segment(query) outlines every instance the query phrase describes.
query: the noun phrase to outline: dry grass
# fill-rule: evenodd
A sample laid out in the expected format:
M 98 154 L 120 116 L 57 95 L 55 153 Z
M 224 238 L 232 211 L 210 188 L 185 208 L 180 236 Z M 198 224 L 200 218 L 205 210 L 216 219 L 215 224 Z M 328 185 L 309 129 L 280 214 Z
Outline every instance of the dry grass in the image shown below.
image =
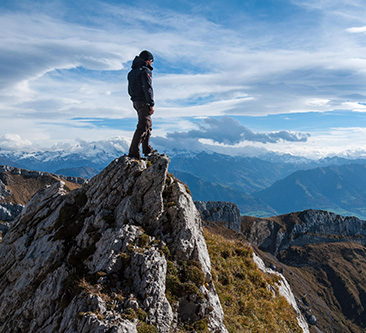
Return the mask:
M 36 192 L 44 186 L 53 184 L 61 180 L 65 182 L 65 190 L 70 191 L 81 187 L 82 185 L 63 180 L 50 174 L 46 173 L 42 176 L 35 176 L 33 177 L 21 175 L 16 175 L 9 173 L 3 173 L 1 176 L 2 180 L 6 185 L 11 192 L 11 196 L 7 196 L 4 201 L 25 205 L 32 197 Z
M 274 286 L 276 281 L 278 281 L 278 277 L 274 275 L 266 275 L 259 270 L 252 259 L 253 249 L 243 241 L 235 238 L 233 232 L 227 232 L 226 237 L 222 236 L 216 228 L 205 228 L 204 233 L 210 256 L 212 265 L 212 270 L 214 281 L 225 315 L 224 322 L 229 332 L 300 332 L 302 331 L 298 325 L 295 312 L 285 299 L 276 292 L 269 290 L 269 285 Z
M 110 303 L 112 300 L 111 296 L 104 290 L 103 289 L 102 285 L 98 284 L 94 284 L 94 285 L 90 283 L 84 278 L 83 277 L 79 283 L 79 286 L 84 293 L 86 294 L 97 295 L 103 299 L 106 303 Z

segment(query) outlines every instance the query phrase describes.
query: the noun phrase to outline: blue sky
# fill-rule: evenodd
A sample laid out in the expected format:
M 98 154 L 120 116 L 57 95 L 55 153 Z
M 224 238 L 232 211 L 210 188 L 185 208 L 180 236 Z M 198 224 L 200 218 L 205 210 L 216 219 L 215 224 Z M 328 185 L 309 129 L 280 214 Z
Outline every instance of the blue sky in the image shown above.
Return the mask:
M 70 1 L 33 1 L 1 0 L 0 8 L 0 148 L 14 150 L 37 150 L 80 139 L 88 141 L 121 137 L 129 141 L 136 125 L 136 116 L 126 91 L 126 77 L 133 59 L 142 49 L 149 49 L 155 56 L 153 79 L 156 101 L 156 111 L 153 118 L 153 141 L 161 149 L 180 148 L 225 151 L 236 154 L 266 150 L 315 157 L 339 154 L 356 156 L 364 154 L 366 139 L 366 7 L 361 0 L 340 1 L 336 0 L 178 1 L 96 1 L 92 0 Z

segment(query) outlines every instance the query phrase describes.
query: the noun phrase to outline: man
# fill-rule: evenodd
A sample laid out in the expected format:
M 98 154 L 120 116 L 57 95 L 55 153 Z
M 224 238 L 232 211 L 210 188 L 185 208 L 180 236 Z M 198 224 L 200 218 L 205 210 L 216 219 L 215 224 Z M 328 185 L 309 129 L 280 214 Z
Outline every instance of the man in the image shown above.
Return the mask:
M 149 143 L 152 127 L 152 123 L 151 116 L 154 112 L 154 100 L 152 84 L 152 66 L 154 59 L 152 54 L 149 51 L 145 50 L 133 59 L 132 68 L 128 75 L 128 92 L 133 102 L 133 106 L 138 114 L 138 124 L 131 143 L 128 156 L 132 158 L 141 159 L 141 156 L 139 147 L 142 143 L 142 150 L 144 155 L 147 156 L 155 152 Z

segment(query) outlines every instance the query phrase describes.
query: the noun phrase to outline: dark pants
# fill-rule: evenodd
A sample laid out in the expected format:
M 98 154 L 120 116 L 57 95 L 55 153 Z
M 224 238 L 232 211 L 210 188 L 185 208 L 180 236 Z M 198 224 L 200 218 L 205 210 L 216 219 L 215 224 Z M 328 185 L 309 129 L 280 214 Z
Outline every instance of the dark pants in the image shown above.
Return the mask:
M 132 140 L 129 151 L 129 157 L 141 158 L 139 147 L 139 145 L 142 144 L 142 150 L 145 156 L 146 155 L 152 152 L 153 148 L 149 144 L 151 134 L 152 126 L 152 122 L 150 112 L 150 107 L 145 102 L 141 102 L 135 101 L 137 102 L 133 102 L 133 106 L 138 114 L 138 122 L 137 127 Z

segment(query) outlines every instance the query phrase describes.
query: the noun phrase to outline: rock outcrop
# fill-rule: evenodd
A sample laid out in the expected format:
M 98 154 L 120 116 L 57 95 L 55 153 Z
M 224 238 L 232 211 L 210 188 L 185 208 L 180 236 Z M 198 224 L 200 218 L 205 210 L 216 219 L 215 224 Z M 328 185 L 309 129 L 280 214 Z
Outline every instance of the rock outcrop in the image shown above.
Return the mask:
M 295 297 L 287 280 L 281 273 L 277 272 L 270 268 L 266 267 L 262 259 L 258 255 L 253 252 L 253 259 L 259 269 L 268 274 L 276 274 L 279 278 L 277 285 L 279 292 L 288 302 L 294 309 L 296 311 L 298 323 L 304 333 L 309 333 L 309 327 L 300 310 L 297 304 Z
M 25 177 L 34 177 L 45 176 L 50 175 L 58 177 L 62 179 L 73 183 L 82 184 L 86 184 L 89 180 L 81 177 L 79 177 L 56 175 L 48 172 L 36 171 L 30 170 L 17 168 L 12 166 L 4 165 L 0 165 L 0 173 L 10 173 L 14 175 L 21 175 Z
M 241 227 L 240 212 L 239 208 L 235 204 L 231 202 L 221 201 L 206 201 L 208 202 L 200 201 L 195 201 L 196 207 L 201 214 L 202 220 L 207 221 L 217 222 L 221 222 L 229 229 L 239 232 L 241 231 Z
M 251 243 L 259 247 L 258 252 L 267 265 L 282 273 L 289 283 L 296 297 L 297 305 L 311 327 L 311 331 L 333 332 L 365 332 L 366 326 L 366 281 L 363 273 L 366 269 L 366 222 L 354 217 L 344 217 L 326 211 L 309 210 L 300 212 L 263 219 L 252 217 L 242 217 L 242 232 Z
M 275 255 L 291 246 L 303 246 L 307 244 L 353 241 L 362 244 L 366 244 L 366 222 L 355 217 L 344 217 L 327 211 L 311 210 L 307 210 L 302 212 L 294 213 L 266 219 L 262 218 L 243 217 L 242 232 L 247 240 L 259 246 L 259 248 Z
M 19 215 L 24 206 L 20 204 L 17 204 L 9 202 L 3 202 L 1 203 L 0 204 L 0 220 L 3 221 L 11 221 L 16 218 L 15 217 Z
M 15 221 L 0 245 L 0 292 L 2 296 L 0 307 L 0 331 L 5 332 L 107 332 L 137 332 L 139 326 L 152 331 L 168 332 L 180 329 L 201 331 L 207 328 L 212 332 L 227 332 L 223 322 L 223 312 L 210 274 L 210 261 L 201 228 L 201 220 L 190 195 L 183 184 L 167 173 L 169 161 L 168 156 L 162 155 L 139 161 L 124 156 L 114 161 L 86 185 L 66 194 L 65 183 L 61 181 L 39 191 L 26 206 Z
M 27 170 L 5 165 L 0 165 L 0 221 L 4 221 L 9 222 L 15 219 L 20 213 L 24 206 L 39 189 L 45 186 L 49 186 L 64 179 L 66 185 L 65 189 L 74 189 L 88 182 L 88 180 L 78 177 L 71 177 L 61 176 L 45 172 Z

